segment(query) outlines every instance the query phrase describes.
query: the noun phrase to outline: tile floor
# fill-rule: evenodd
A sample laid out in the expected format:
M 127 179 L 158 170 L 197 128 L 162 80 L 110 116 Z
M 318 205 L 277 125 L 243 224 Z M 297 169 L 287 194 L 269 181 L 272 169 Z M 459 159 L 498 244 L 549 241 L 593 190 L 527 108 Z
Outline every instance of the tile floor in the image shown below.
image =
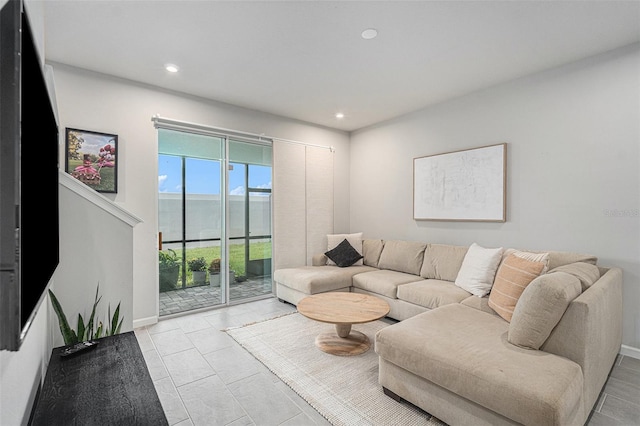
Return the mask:
M 137 328 L 135 332 L 170 425 L 186 426 L 191 425 L 288 425 L 292 426 L 315 425 L 330 425 L 324 418 L 223 331 L 227 327 L 239 326 L 295 311 L 295 307 L 279 302 L 275 297 L 262 300 L 163 320 L 152 326 Z
M 285 426 L 330 425 L 325 419 L 260 363 L 221 330 L 270 318 L 296 310 L 292 305 L 282 303 L 273 297 L 263 300 L 171 318 L 163 319 L 153 326 L 138 328 L 135 332 L 170 425 L 188 426 L 211 425 L 281 425 Z M 619 356 L 603 391 L 588 422 L 587 426 L 640 426 L 640 360 L 625 356 Z

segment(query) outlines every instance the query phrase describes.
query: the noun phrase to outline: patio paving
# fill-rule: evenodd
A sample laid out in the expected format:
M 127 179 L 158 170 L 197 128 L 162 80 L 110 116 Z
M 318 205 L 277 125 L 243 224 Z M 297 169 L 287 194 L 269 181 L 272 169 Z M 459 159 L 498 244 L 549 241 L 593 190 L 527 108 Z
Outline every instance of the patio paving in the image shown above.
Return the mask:
M 209 285 L 204 286 L 190 287 L 160 293 L 159 308 L 159 315 L 162 316 L 170 315 L 221 304 L 221 287 L 213 287 Z M 240 282 L 234 282 L 230 287 L 230 301 L 236 301 L 242 299 L 248 299 L 260 296 L 273 294 L 272 289 L 272 278 L 269 276 L 261 278 L 254 278 Z

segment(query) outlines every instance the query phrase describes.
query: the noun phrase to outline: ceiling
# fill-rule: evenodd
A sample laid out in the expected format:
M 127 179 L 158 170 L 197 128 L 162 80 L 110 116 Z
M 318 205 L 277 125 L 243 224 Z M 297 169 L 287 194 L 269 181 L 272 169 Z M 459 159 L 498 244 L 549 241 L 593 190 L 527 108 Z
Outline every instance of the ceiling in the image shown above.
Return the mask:
M 640 1 L 344 1 L 86 0 L 40 0 L 44 11 L 46 60 L 70 65 L 185 93 L 346 131 L 351 131 L 497 84 L 640 41 Z M 360 37 L 363 30 L 375 27 L 379 36 L 368 40 Z M 178 64 L 180 71 L 172 75 L 163 68 L 166 63 Z M 337 120 L 336 113 L 343 112 L 345 117 Z

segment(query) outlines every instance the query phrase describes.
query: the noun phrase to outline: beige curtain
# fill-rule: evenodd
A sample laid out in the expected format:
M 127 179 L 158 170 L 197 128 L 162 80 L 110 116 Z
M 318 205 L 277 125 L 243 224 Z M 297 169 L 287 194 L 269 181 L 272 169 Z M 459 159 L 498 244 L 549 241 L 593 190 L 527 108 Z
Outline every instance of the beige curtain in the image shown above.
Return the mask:
M 326 251 L 326 234 L 333 233 L 334 213 L 333 193 L 333 153 L 329 148 L 319 147 L 274 140 L 273 145 L 273 256 L 275 269 L 311 264 L 311 259 L 314 254 Z

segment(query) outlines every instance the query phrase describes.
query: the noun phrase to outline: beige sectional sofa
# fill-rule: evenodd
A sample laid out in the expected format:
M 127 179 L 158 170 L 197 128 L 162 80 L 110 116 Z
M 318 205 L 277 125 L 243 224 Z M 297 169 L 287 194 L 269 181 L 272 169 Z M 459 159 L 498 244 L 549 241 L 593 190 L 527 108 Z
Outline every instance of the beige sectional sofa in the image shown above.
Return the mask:
M 365 238 L 362 242 L 363 265 L 343 267 L 328 264 L 325 254 L 314 255 L 313 265 L 275 270 L 273 275 L 278 299 L 296 305 L 304 296 L 330 291 L 350 291 L 371 294 L 386 300 L 391 308 L 388 316 L 399 321 L 379 331 L 375 337 L 375 350 L 379 357 L 379 382 L 388 396 L 408 401 L 451 425 L 490 425 L 513 424 L 549 425 L 584 425 L 597 399 L 621 346 L 622 329 L 622 270 L 598 266 L 594 256 L 566 252 L 550 251 L 545 257 L 543 271 L 524 288 L 507 320 L 492 308 L 490 300 L 498 296 L 497 284 L 492 288 L 494 295 L 475 296 L 456 283 L 470 247 L 407 241 L 386 241 Z M 515 249 L 504 249 L 501 255 L 496 280 L 508 273 L 507 256 L 514 253 Z

